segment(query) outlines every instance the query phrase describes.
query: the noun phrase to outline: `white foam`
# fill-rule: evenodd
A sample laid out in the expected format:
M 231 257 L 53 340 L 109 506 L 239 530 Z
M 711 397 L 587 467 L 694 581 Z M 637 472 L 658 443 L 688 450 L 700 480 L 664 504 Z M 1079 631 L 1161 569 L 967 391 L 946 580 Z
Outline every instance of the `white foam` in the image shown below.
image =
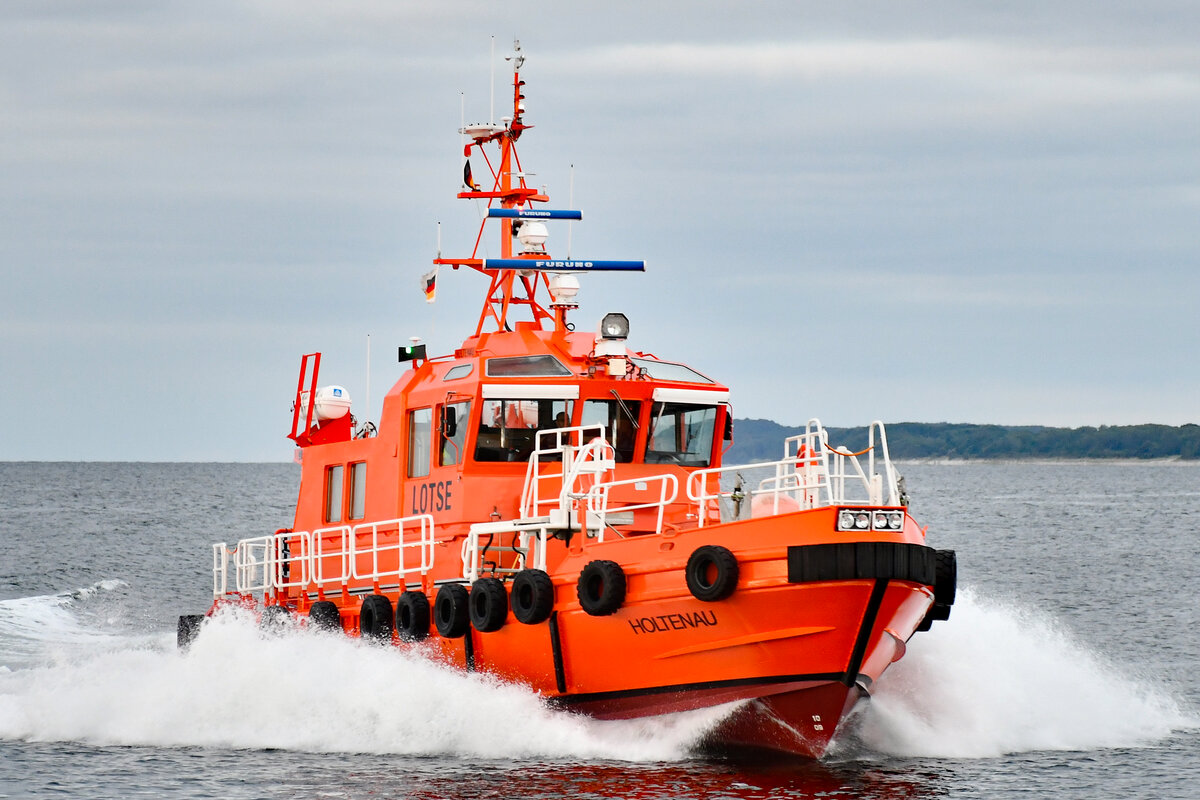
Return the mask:
M 78 613 L 77 604 L 101 593 L 115 591 L 128 585 L 118 580 L 107 580 L 85 588 L 57 594 L 0 600 L 0 667 L 18 668 L 53 660 L 62 650 L 77 652 L 82 649 L 90 651 L 114 645 L 118 639 L 114 632 L 100 629 L 85 622 Z
M 527 689 L 446 668 L 397 648 L 376 648 L 342 636 L 296 632 L 265 638 L 251 621 L 236 615 L 223 615 L 209 623 L 187 653 L 179 654 L 165 637 L 154 646 L 110 652 L 51 667 L 0 673 L 0 738 L 81 741 L 105 745 L 174 745 L 410 754 L 451 754 L 492 758 L 596 758 L 661 762 L 685 757 L 689 747 L 728 712 L 728 707 L 646 720 L 602 722 L 550 710 Z
M 734 706 L 641 720 L 603 722 L 550 710 L 528 690 L 439 665 L 399 648 L 378 648 L 342 636 L 293 631 L 283 636 L 265 637 L 248 617 L 229 613 L 210 622 L 186 654 L 174 649 L 174 634 L 142 638 L 108 635 L 103 646 L 95 645 L 62 596 L 0 602 L 4 650 L 19 632 L 54 652 L 31 666 L 0 667 L 0 738 L 40 741 L 82 741 L 100 745 L 200 746 L 330 752 L 361 752 L 515 759 L 608 759 L 648 762 L 681 760 Z M 1045 749 L 1081 750 L 1145 744 L 1196 724 L 1195 715 L 1151 683 L 1118 671 L 1048 618 L 961 590 L 951 620 L 913 638 L 906 656 L 885 674 L 861 721 L 855 741 L 836 747 L 833 756 L 863 747 L 882 755 L 974 758 Z
M 948 757 L 989 757 L 1008 753 L 1041 750 L 1085 750 L 1107 747 L 1137 746 L 1169 736 L 1172 731 L 1196 726 L 1195 715 L 1162 689 L 1123 673 L 1047 617 L 1012 605 L 984 599 L 968 589 L 960 591 L 950 619 L 913 638 L 905 657 L 884 674 L 862 720 L 859 735 L 866 747 L 888 755 Z

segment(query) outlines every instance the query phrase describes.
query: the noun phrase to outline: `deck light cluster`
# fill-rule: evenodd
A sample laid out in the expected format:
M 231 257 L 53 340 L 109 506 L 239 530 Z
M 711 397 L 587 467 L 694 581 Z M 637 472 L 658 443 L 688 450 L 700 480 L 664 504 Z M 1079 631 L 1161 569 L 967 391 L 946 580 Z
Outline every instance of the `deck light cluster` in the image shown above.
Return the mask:
M 608 340 L 624 340 L 628 338 L 630 326 L 628 318 L 624 314 L 617 312 L 606 314 L 601 323 L 601 338 Z
M 903 529 L 904 517 L 904 512 L 899 510 L 863 509 L 842 509 L 838 512 L 837 521 L 837 530 L 841 532 L 870 531 L 898 532 Z
M 605 364 L 605 373 L 611 377 L 625 376 L 628 366 L 628 355 L 625 342 L 629 334 L 629 320 L 624 314 L 617 312 L 607 314 L 602 320 L 599 331 L 593 347 L 593 356 Z

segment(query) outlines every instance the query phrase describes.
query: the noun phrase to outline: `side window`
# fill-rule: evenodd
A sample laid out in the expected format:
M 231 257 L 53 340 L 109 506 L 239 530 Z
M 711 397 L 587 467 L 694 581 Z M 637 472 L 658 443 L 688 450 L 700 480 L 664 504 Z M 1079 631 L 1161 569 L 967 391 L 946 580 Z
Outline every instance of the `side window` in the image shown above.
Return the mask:
M 536 430 L 569 426 L 573 414 L 574 402 L 570 400 L 532 399 L 514 399 L 496 400 L 492 399 L 482 403 L 474 457 L 476 461 L 490 462 L 503 461 L 523 462 L 528 460 L 536 444 Z
M 443 405 L 443 423 L 439 429 L 439 437 L 441 444 L 439 450 L 439 466 L 446 466 L 455 465 L 462 462 L 464 455 L 463 449 L 465 444 L 470 407 L 470 401 Z M 453 436 L 445 436 L 445 413 L 452 410 L 455 422 Z
M 408 462 L 407 477 L 424 477 L 430 473 L 432 429 L 432 408 L 415 409 L 409 412 Z
M 652 408 L 645 458 L 646 463 L 669 463 L 695 467 L 707 467 L 711 462 L 716 416 L 716 407 L 676 403 L 655 403 Z
M 342 521 L 343 495 L 343 465 L 332 465 L 326 467 L 325 494 L 325 506 L 324 521 L 328 523 L 337 523 Z
M 612 400 L 587 400 L 584 405 L 581 425 L 605 424 L 606 435 L 614 447 L 616 462 L 627 463 L 633 460 L 636 444 L 638 419 L 641 407 L 641 401 L 625 401 L 624 406 Z
M 362 520 L 365 516 L 366 462 L 355 462 L 350 465 L 350 499 L 349 520 Z

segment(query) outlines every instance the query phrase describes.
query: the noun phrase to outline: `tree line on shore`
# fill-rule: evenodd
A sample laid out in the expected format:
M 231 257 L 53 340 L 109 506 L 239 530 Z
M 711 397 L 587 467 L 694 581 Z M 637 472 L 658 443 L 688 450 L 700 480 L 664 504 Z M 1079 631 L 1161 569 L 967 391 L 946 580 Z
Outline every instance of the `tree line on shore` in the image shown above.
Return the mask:
M 1173 426 L 1154 424 L 1068 428 L 951 423 L 895 423 L 886 425 L 889 452 L 893 459 L 1167 459 L 1200 460 L 1200 424 Z M 803 427 L 787 427 L 769 420 L 741 419 L 735 421 L 734 443 L 723 460 L 729 464 L 782 458 L 784 438 L 804 432 Z M 867 445 L 866 426 L 850 428 L 827 428 L 830 444 L 857 450 Z

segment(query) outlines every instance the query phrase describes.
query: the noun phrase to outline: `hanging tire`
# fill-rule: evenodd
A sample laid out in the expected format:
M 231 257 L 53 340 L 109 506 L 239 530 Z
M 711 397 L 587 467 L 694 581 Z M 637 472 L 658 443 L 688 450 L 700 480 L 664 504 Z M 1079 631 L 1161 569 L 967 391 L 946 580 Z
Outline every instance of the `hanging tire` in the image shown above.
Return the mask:
M 427 637 L 429 631 L 431 615 L 429 602 L 425 594 L 419 591 L 405 591 L 400 596 L 396 604 L 396 629 L 402 641 L 419 641 Z
M 935 604 L 948 607 L 954 604 L 956 594 L 957 571 L 956 562 L 956 553 L 952 550 L 937 550 L 935 554 L 935 577 L 934 594 Z
M 950 618 L 951 610 L 951 606 L 936 603 L 930 608 L 915 631 L 927 631 L 931 629 L 933 622 L 938 621 L 946 621 Z
M 916 629 L 918 631 L 928 631 L 935 621 L 946 621 L 950 618 L 951 608 L 955 600 L 957 577 L 956 554 L 954 550 L 936 550 L 935 557 L 934 603 Z
M 476 580 L 470 591 L 470 617 L 472 625 L 480 632 L 495 632 L 503 626 L 508 614 L 508 605 L 507 594 L 503 583 L 498 579 L 489 577 Z
M 323 600 L 313 603 L 309 611 L 309 625 L 320 630 L 332 631 L 342 629 L 342 622 L 339 608 L 331 601 Z
M 525 569 L 518 573 L 513 581 L 510 602 L 515 619 L 524 624 L 539 624 L 548 619 L 553 608 L 554 598 L 554 589 L 552 581 L 546 572 L 536 569 Z
M 374 594 L 364 598 L 360 611 L 359 628 L 361 637 L 381 644 L 391 643 L 393 631 L 393 610 L 390 601 L 382 595 Z
M 186 650 L 199 634 L 201 626 L 206 618 L 205 615 L 180 615 L 177 627 L 177 647 L 182 650 Z
M 705 545 L 696 549 L 689 558 L 685 570 L 686 583 L 693 596 L 702 601 L 713 602 L 722 600 L 730 596 L 736 587 L 739 571 L 738 563 L 731 551 L 721 546 Z
M 466 588 L 460 584 L 449 584 L 441 587 L 436 595 L 434 607 L 434 622 L 440 635 L 447 638 L 457 638 L 462 636 L 466 633 L 469 626 L 469 596 Z
M 626 578 L 620 566 L 614 562 L 605 560 L 597 560 L 587 564 L 581 572 L 577 585 L 577 597 L 585 612 L 593 616 L 606 616 L 615 613 L 624 602 L 626 591 Z
M 286 606 L 272 605 L 264 608 L 259 618 L 259 629 L 272 634 L 280 634 L 287 626 L 291 618 L 291 611 Z

